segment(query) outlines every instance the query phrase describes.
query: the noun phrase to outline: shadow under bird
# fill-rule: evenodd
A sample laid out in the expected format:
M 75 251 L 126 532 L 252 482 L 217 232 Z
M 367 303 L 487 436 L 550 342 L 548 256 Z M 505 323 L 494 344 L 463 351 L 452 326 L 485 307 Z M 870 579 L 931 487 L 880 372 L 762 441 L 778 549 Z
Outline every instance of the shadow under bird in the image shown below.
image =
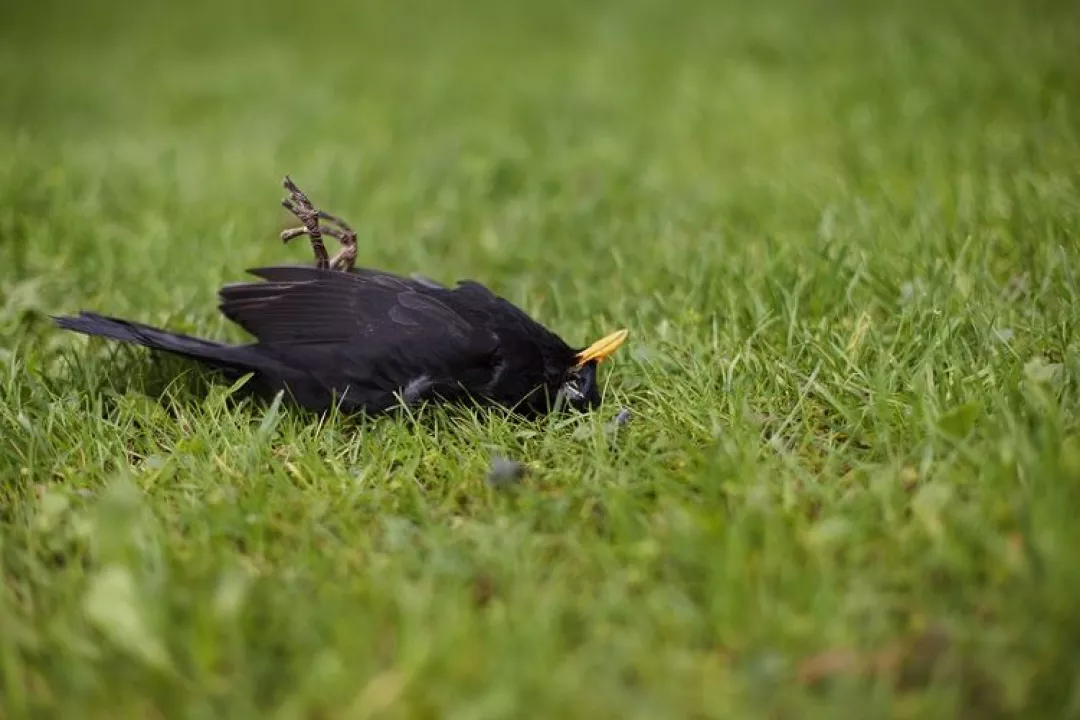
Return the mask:
M 565 403 L 582 411 L 596 407 L 600 401 L 596 365 L 613 354 L 627 337 L 627 330 L 617 331 L 584 348 L 574 348 L 517 307 L 477 282 L 465 280 L 450 288 L 420 276 L 406 277 L 356 266 L 356 233 L 341 219 L 317 209 L 287 176 L 284 183 L 291 196 L 282 202 L 304 225 L 282 233 L 283 242 L 305 234 L 310 237 L 317 265 L 266 267 L 248 271 L 263 281 L 225 285 L 219 292 L 220 311 L 256 338 L 253 344 L 229 345 L 89 312 L 53 318 L 59 327 L 88 335 L 140 345 L 196 360 L 234 380 L 252 373 L 251 385 L 259 394 L 270 395 L 282 391 L 301 407 L 322 412 L 336 406 L 345 412 L 375 414 L 427 401 L 488 403 L 506 407 L 525 415 L 541 415 Z M 331 260 L 321 239 L 326 235 L 338 239 L 343 249 Z

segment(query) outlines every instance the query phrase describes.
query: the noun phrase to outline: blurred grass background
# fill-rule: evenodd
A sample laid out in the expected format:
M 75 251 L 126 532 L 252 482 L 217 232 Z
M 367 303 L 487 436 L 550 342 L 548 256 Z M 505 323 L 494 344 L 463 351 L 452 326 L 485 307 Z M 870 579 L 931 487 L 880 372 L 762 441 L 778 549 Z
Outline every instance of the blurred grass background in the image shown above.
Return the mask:
M 1080 714 L 1076 562 L 1080 435 L 1077 431 L 1080 11 L 1070 2 L 651 1 L 253 3 L 242 0 L 79 4 L 49 0 L 6 9 L 0 36 L 0 322 L 3 335 L 0 686 L 5 716 L 546 717 L 1072 717 Z M 217 337 L 241 338 L 215 314 L 214 291 L 254 265 L 308 260 L 306 247 L 279 245 L 283 174 L 361 229 L 360 263 L 449 281 L 468 276 L 489 284 L 575 343 L 627 325 L 633 340 L 612 368 L 605 411 L 538 427 L 487 414 L 431 414 L 430 423 L 317 424 L 282 410 L 226 405 L 220 391 L 172 387 L 163 403 L 140 392 L 180 369 L 52 332 L 45 315 L 90 309 Z M 535 472 L 518 493 L 498 494 L 482 481 L 493 451 L 528 460 Z M 635 417 L 613 447 L 608 422 L 622 403 Z

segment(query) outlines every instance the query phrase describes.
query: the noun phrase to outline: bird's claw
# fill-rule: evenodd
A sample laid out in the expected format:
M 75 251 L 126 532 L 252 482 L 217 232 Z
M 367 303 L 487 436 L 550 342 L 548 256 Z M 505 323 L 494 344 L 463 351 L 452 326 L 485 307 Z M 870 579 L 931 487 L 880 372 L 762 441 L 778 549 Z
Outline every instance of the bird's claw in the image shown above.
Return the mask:
M 321 269 L 331 268 L 348 272 L 354 268 L 356 256 L 356 232 L 342 219 L 315 207 L 306 195 L 289 176 L 285 176 L 283 186 L 289 192 L 289 197 L 282 200 L 282 206 L 299 219 L 303 226 L 286 230 L 281 233 L 281 240 L 286 243 L 293 239 L 306 234 L 310 239 L 317 266 Z M 343 247 L 334 257 L 330 258 L 322 238 L 325 234 L 338 240 Z M 320 220 L 330 224 L 321 226 Z

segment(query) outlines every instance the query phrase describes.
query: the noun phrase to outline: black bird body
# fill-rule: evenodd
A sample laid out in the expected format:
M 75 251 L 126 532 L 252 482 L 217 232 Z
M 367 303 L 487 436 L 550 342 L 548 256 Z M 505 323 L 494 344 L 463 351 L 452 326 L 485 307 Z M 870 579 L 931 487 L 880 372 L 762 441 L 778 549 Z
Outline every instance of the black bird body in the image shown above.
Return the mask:
M 219 291 L 220 311 L 255 337 L 255 343 L 235 346 L 183 335 L 129 321 L 88 313 L 55 319 L 60 328 L 140 345 L 197 360 L 235 379 L 252 372 L 254 388 L 268 395 L 283 390 L 300 406 L 322 412 L 336 405 L 343 411 L 377 414 L 399 406 L 431 401 L 470 401 L 507 406 L 529 416 L 549 411 L 560 394 L 572 405 L 586 410 L 599 402 L 595 366 L 625 340 L 625 331 L 617 332 L 583 350 L 574 348 L 518 308 L 477 282 L 465 281 L 450 289 L 427 280 L 362 268 L 344 271 L 310 266 L 276 266 L 250 271 L 262 281 L 226 285 Z

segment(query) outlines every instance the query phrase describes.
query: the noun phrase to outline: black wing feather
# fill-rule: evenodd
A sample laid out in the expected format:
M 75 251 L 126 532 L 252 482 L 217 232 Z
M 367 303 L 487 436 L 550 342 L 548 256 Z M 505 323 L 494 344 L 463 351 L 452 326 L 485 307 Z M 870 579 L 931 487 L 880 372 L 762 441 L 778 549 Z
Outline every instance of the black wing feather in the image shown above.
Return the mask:
M 490 378 L 497 362 L 498 336 L 489 329 L 469 322 L 439 297 L 434 287 L 386 273 L 362 270 L 350 273 L 306 267 L 275 267 L 255 269 L 252 273 L 269 281 L 228 285 L 220 291 L 220 311 L 257 338 L 259 345 L 286 363 L 306 368 L 307 373 L 327 387 L 345 395 L 346 405 L 359 404 L 375 410 L 396 403 L 394 394 L 409 386 L 423 387 L 426 396 L 433 394 L 451 396 L 481 388 Z
M 226 285 L 220 292 L 220 310 L 228 317 L 263 342 L 304 344 L 378 338 L 382 340 L 420 333 L 427 337 L 449 335 L 461 341 L 469 340 L 475 328 L 438 298 L 429 287 L 390 274 L 374 271 L 342 272 L 303 267 L 258 268 L 251 274 L 272 279 L 268 282 Z

